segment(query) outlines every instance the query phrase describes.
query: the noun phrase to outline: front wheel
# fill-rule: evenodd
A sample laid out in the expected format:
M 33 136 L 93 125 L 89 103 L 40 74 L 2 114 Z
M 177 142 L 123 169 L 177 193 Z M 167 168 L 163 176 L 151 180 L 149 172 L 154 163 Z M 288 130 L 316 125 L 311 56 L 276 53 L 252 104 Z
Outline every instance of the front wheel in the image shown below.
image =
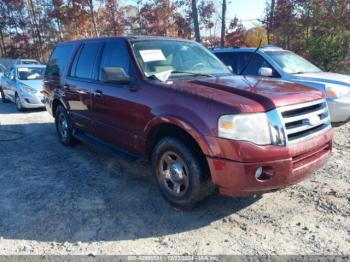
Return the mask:
M 7 103 L 8 101 L 5 97 L 5 95 L 3 90 L 0 86 L 0 89 L 1 99 L 3 103 Z
M 56 110 L 55 117 L 55 123 L 58 136 L 61 143 L 68 146 L 73 144 L 74 143 L 74 139 L 72 130 L 72 126 L 70 120 L 67 110 L 61 105 L 59 105 Z
M 23 106 L 20 98 L 18 94 L 16 94 L 15 97 L 15 101 L 16 107 L 19 112 L 23 112 L 24 111 L 24 107 Z
M 199 202 L 209 195 L 212 191 L 212 186 L 207 168 L 199 156 L 194 154 L 192 149 L 186 145 L 179 139 L 171 137 L 166 137 L 159 141 L 155 147 L 152 156 L 152 168 L 157 180 L 159 188 L 163 196 L 172 204 L 178 207 L 186 209 L 192 209 Z

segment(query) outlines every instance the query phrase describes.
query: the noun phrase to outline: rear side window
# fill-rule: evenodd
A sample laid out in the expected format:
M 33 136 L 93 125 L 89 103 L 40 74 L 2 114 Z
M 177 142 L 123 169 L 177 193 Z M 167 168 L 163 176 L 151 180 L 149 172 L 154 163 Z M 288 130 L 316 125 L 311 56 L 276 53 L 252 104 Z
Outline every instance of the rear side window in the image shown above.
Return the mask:
M 73 49 L 73 45 L 61 45 L 54 48 L 47 65 L 45 75 L 48 76 L 61 76 L 63 73 L 66 67 L 72 51 Z
M 217 53 L 215 54 L 225 65 L 230 66 L 232 67 L 233 71 L 235 74 L 239 74 L 240 73 L 238 70 L 238 54 L 236 53 L 230 52 L 227 52 L 223 53 Z
M 95 66 L 96 59 L 98 55 L 100 49 L 102 45 L 102 43 L 98 42 L 94 42 L 90 43 L 86 43 L 82 46 L 75 59 L 71 72 L 71 76 L 73 77 L 87 79 L 92 79 L 93 77 L 93 73 Z
M 131 75 L 130 59 L 127 50 L 126 45 L 123 41 L 119 40 L 120 41 L 114 41 L 106 42 L 103 53 L 101 58 L 100 73 L 100 78 L 101 76 L 101 71 L 103 67 L 118 67 L 123 68 L 125 72 L 129 75 Z

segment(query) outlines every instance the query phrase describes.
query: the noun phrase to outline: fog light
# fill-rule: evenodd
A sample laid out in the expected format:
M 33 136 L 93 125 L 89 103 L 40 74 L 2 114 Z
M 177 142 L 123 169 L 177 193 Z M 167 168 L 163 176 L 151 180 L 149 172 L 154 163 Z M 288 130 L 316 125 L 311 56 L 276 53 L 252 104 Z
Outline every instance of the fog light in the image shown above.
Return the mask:
M 263 169 L 264 168 L 260 167 L 256 170 L 255 175 L 256 179 L 260 180 L 261 176 L 263 172 Z
M 264 181 L 268 180 L 272 178 L 274 174 L 274 171 L 272 167 L 266 166 L 262 166 L 264 167 L 259 167 L 256 171 L 255 176 L 258 181 Z

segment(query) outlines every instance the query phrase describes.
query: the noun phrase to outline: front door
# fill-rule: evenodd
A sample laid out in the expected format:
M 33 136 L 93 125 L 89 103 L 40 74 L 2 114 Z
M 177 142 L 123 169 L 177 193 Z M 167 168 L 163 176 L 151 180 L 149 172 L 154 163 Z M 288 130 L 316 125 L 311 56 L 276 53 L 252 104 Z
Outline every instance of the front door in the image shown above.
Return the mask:
M 143 104 L 138 102 L 142 100 L 142 88 L 130 89 L 130 85 L 114 84 L 104 83 L 100 80 L 100 84 L 95 86 L 93 90 L 92 105 L 92 116 L 94 123 L 95 131 L 97 136 L 102 139 L 126 150 L 137 153 L 135 148 L 140 138 L 142 130 L 148 118 L 143 113 L 148 112 Z M 131 77 L 135 76 L 132 68 L 129 55 L 124 40 L 111 40 L 106 42 L 101 57 L 99 71 L 100 73 L 103 67 L 118 67 L 123 68 L 126 73 Z M 135 86 L 135 83 L 130 84 Z M 101 75 L 99 72 L 99 79 Z

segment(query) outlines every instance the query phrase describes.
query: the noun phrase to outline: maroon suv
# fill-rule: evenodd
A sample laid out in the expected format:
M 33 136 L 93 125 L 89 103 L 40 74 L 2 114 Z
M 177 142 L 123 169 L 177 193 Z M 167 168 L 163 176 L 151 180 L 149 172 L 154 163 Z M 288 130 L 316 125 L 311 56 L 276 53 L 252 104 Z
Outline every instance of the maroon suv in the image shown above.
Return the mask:
M 282 188 L 302 180 L 324 164 L 331 151 L 332 134 L 327 106 L 323 93 L 317 90 L 288 82 L 259 78 L 236 76 L 212 54 L 198 43 L 187 40 L 152 37 L 114 37 L 74 41 L 58 44 L 54 49 L 48 62 L 45 79 L 44 98 L 47 109 L 54 117 L 60 142 L 70 146 L 75 139 L 100 143 L 133 156 L 150 160 L 163 196 L 174 205 L 187 208 L 192 207 L 211 192 L 215 185 L 225 195 L 237 196 L 257 194 Z

